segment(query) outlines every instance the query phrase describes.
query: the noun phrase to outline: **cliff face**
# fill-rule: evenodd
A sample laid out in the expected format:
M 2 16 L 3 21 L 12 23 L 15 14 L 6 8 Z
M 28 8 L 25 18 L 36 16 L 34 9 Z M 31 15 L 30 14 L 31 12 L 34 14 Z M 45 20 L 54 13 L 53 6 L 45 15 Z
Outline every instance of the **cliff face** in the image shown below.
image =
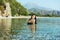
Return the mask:
M 0 8 L 0 17 L 10 17 L 11 15 L 11 10 L 9 2 L 5 2 L 7 3 L 4 3 L 4 5 L 1 5 Z
M 4 13 L 6 17 L 11 16 L 11 8 L 9 2 L 7 2 L 6 4 L 5 2 L 6 9 L 5 7 Z M 4 16 L 4 15 L 3 14 L 3 16 Z

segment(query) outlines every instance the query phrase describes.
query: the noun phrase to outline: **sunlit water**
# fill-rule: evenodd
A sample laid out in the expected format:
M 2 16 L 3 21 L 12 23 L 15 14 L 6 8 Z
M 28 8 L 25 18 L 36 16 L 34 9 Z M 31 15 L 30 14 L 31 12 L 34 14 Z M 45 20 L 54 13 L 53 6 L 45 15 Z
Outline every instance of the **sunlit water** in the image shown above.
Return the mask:
M 16 18 L 12 19 L 6 18 L 8 19 L 0 19 L 0 40 L 60 40 L 60 18 L 37 18 L 37 24 L 35 25 L 27 25 L 27 23 L 28 19 L 24 18 Z

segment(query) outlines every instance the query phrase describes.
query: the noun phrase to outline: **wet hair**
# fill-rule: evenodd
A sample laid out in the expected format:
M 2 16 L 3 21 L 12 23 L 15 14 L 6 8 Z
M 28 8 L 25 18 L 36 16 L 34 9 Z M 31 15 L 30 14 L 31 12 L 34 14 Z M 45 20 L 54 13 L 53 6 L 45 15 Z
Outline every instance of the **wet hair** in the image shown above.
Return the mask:
M 35 17 L 35 24 L 37 24 L 36 15 Z

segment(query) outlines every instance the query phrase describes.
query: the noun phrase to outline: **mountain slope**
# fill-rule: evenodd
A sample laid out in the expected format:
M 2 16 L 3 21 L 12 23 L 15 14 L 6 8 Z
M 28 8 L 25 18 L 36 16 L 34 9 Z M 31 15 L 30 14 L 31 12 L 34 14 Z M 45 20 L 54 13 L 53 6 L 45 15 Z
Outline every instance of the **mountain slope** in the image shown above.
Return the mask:
M 60 16 L 60 11 L 53 10 L 45 9 L 33 8 L 27 10 L 30 12 L 34 12 L 32 13 L 39 15 L 51 16 Z
M 19 3 L 15 0 L 2 0 L 4 1 L 0 0 L 0 4 L 1 2 L 0 6 L 1 4 L 5 4 L 2 2 L 9 2 L 10 4 L 11 10 L 12 12 L 12 16 L 16 15 L 14 14 L 23 15 L 28 15 L 27 9 L 25 8 Z

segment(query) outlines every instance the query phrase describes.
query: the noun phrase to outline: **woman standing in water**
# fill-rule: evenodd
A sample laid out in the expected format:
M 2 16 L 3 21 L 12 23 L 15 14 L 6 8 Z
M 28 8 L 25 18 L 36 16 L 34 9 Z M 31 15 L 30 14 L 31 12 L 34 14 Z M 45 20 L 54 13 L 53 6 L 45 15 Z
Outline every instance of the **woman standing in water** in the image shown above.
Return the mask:
M 36 16 L 34 15 L 32 15 L 28 22 L 29 25 L 30 23 L 30 27 L 32 31 L 32 33 L 35 33 L 35 28 L 36 20 Z
M 28 24 L 36 24 L 36 16 L 34 15 L 33 14 L 29 20 L 28 19 Z
M 28 21 L 29 26 L 30 24 L 30 28 L 32 32 L 32 36 L 34 39 L 34 35 L 36 30 L 36 24 L 35 26 L 36 22 L 36 16 L 34 15 L 33 14 L 29 20 Z

